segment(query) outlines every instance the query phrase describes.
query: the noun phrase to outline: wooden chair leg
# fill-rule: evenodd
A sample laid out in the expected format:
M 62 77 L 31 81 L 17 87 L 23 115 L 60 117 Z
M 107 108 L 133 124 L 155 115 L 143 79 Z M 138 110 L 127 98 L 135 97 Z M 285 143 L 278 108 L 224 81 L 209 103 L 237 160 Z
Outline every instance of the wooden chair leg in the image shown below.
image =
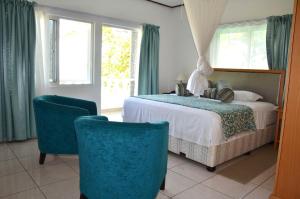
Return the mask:
M 81 194 L 80 197 L 80 199 L 89 199 L 83 194 Z
M 40 153 L 39 163 L 40 165 L 44 164 L 46 156 L 46 153 Z
M 160 190 L 165 190 L 165 177 L 160 187 Z

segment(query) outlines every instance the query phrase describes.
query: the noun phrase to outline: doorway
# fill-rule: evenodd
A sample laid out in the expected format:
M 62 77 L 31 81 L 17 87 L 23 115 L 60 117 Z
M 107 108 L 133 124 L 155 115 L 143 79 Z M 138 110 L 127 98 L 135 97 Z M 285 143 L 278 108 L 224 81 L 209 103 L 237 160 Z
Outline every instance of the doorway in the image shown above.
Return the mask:
M 137 91 L 137 78 L 138 46 L 138 31 L 134 29 L 113 26 L 111 25 L 102 25 L 102 48 L 101 71 L 101 114 L 108 116 L 110 120 L 118 121 L 122 121 L 121 114 L 124 100 L 130 96 L 134 96 Z

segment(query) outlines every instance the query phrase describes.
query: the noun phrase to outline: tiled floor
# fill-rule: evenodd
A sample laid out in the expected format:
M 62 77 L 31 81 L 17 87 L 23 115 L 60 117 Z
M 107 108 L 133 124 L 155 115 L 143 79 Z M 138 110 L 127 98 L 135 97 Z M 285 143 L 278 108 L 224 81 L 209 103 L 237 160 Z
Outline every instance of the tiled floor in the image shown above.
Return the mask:
M 79 199 L 79 171 L 78 160 L 76 156 L 54 156 L 48 155 L 44 166 L 38 165 L 38 152 L 36 140 L 10 144 L 0 144 L 0 199 Z M 257 199 L 267 199 L 271 192 L 274 179 L 275 166 L 269 168 L 246 184 L 242 184 L 231 179 L 226 178 L 216 173 L 207 172 L 204 166 L 173 154 L 169 154 L 168 171 L 166 179 L 166 190 L 158 194 L 157 199 L 166 199 L 170 198 L 179 199 L 227 199 L 234 198 Z M 232 164 L 245 160 L 248 156 L 241 156 L 241 157 L 220 166 L 218 170 L 223 169 Z

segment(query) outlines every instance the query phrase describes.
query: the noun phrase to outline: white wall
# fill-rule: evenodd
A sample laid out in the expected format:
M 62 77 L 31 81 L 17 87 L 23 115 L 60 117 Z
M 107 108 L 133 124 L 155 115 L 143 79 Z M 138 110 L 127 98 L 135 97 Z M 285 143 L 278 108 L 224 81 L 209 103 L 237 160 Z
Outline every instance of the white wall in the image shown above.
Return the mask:
M 98 20 L 108 20 L 104 17 L 110 17 L 123 20 L 137 24 L 148 23 L 160 26 L 160 79 L 159 77 L 160 91 L 162 92 L 171 90 L 174 86 L 174 80 L 177 75 L 176 71 L 172 70 L 175 64 L 174 56 L 176 48 L 175 47 L 175 37 L 174 33 L 175 21 L 172 16 L 172 9 L 163 7 L 141 0 L 36 0 L 37 4 L 82 12 L 82 17 L 87 15 L 83 13 L 87 13 L 99 16 L 106 16 L 98 18 L 94 16 Z M 48 93 L 88 99 L 95 101 L 100 109 L 100 74 L 101 52 L 96 52 L 96 56 L 100 57 L 97 61 L 95 70 L 96 76 L 95 78 L 96 84 L 89 86 L 67 86 L 53 87 L 49 89 Z M 101 46 L 101 41 L 95 41 Z M 102 34 L 97 29 L 97 34 Z
M 222 24 L 242 21 L 249 20 L 262 19 L 274 15 L 281 15 L 288 14 L 292 13 L 293 9 L 293 0 L 228 0 L 228 4 L 225 10 L 224 14 L 222 18 Z M 197 54 L 189 27 L 185 12 L 183 7 L 175 9 L 177 10 L 172 14 L 176 15 L 177 21 L 177 45 L 178 50 L 176 58 L 177 68 L 177 73 L 185 73 L 188 77 L 191 72 L 195 69 L 197 60 Z
M 169 91 L 174 89 L 175 80 L 178 74 L 183 73 L 188 77 L 195 68 L 197 59 L 197 55 L 188 23 L 185 15 L 184 7 L 174 9 L 170 9 L 147 2 L 143 0 L 36 0 L 37 3 L 44 5 L 88 13 L 100 16 L 112 17 L 118 19 L 126 20 L 129 22 L 136 22 L 137 24 L 146 23 L 154 24 L 160 26 L 161 41 L 160 48 L 160 76 L 159 80 L 161 92 L 165 91 Z M 259 19 L 272 15 L 280 15 L 292 13 L 293 0 L 229 0 L 229 2 L 222 19 L 222 23 L 227 23 L 246 20 Z M 99 83 L 97 85 L 87 86 L 73 86 L 55 87 L 51 89 L 50 93 L 84 98 L 96 101 L 100 109 L 100 87 Z M 101 52 L 95 52 L 99 59 L 96 64 L 96 75 L 95 79 L 100 83 L 100 74 Z M 99 46 L 101 41 L 98 41 Z
M 229 0 L 229 2 L 225 11 L 222 19 L 222 23 L 227 23 L 241 21 L 257 19 L 261 19 L 274 15 L 281 15 L 288 14 L 292 13 L 293 9 L 293 0 Z

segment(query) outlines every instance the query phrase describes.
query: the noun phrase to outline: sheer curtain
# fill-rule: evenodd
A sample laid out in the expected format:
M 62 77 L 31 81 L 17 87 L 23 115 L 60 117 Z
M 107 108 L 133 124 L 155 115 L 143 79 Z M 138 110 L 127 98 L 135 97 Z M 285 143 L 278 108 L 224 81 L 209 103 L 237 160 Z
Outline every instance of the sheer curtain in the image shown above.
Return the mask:
M 225 68 L 256 69 L 268 69 L 266 49 L 266 32 L 267 24 L 266 20 L 260 20 L 258 21 L 253 21 L 221 25 L 217 30 L 211 43 L 209 56 L 210 58 L 210 63 L 213 67 L 220 68 Z
M 36 23 L 36 41 L 35 62 L 36 67 L 35 74 L 35 90 L 36 96 L 42 95 L 47 93 L 48 81 L 47 70 L 47 66 L 49 62 L 48 57 L 50 56 L 46 56 L 49 54 L 48 49 L 49 42 L 47 31 L 48 33 L 48 16 L 41 7 L 36 7 L 35 9 Z
M 188 19 L 197 51 L 199 56 L 197 64 L 197 68 L 192 74 L 188 81 L 187 88 L 189 91 L 195 95 L 201 95 L 208 86 L 207 78 L 213 71 L 207 61 L 205 55 L 208 49 L 211 40 L 218 25 L 219 24 L 227 3 L 227 0 L 184 0 L 184 3 Z

